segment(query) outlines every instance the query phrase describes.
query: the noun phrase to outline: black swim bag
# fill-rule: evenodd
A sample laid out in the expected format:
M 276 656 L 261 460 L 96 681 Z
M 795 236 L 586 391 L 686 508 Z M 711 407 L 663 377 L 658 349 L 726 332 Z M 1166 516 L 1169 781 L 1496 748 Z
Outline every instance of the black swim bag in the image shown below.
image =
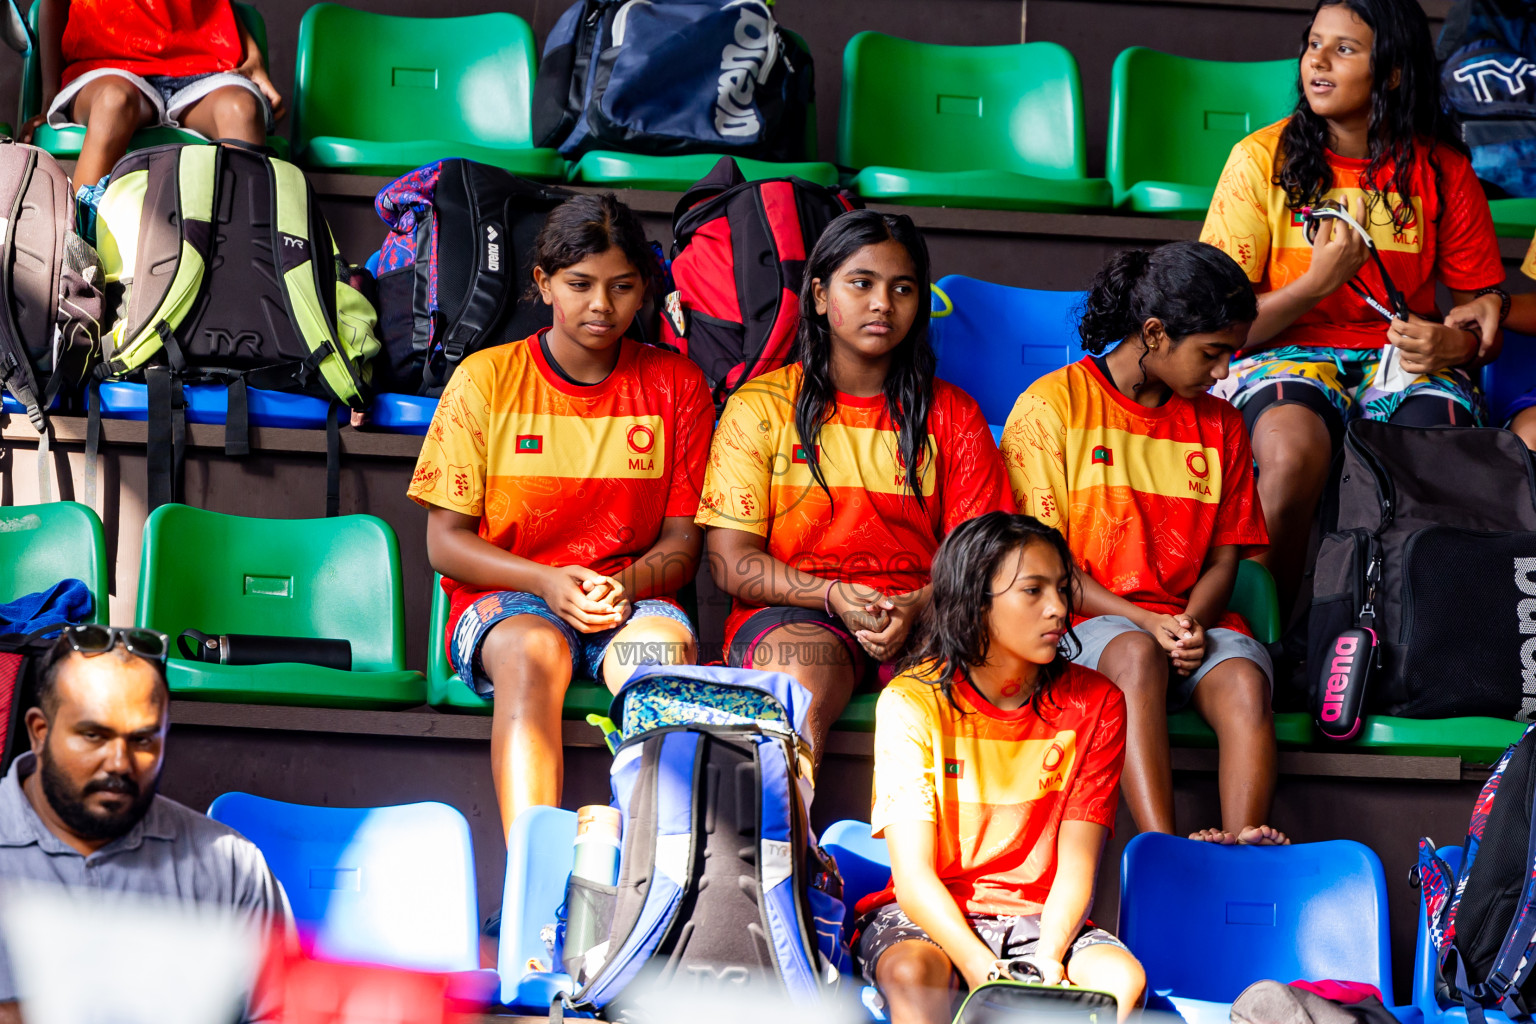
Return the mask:
M 1341 693 L 1349 655 L 1360 649 L 1341 642 L 1353 629 L 1375 638 L 1373 671 L 1357 711 L 1415 718 L 1482 716 L 1531 721 L 1536 717 L 1536 485 L 1529 452 L 1516 435 L 1500 429 L 1412 428 L 1361 419 L 1347 428 L 1335 529 L 1323 537 L 1317 561 L 1308 630 L 1307 664 L 1313 712 L 1325 734 L 1344 739 L 1354 732 Z

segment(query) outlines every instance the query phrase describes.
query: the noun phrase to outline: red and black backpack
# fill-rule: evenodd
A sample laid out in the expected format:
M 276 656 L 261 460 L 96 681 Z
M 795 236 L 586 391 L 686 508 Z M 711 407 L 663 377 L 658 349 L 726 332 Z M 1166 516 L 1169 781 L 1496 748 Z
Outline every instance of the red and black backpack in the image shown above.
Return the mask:
M 684 195 L 675 209 L 671 272 L 676 290 L 667 297 L 661 339 L 700 365 L 711 388 L 717 410 L 742 382 L 785 365 L 790 359 L 798 322 L 798 301 L 805 261 L 824 228 L 839 215 L 863 205 L 849 191 L 790 177 L 746 182 L 733 158 L 725 157 Z

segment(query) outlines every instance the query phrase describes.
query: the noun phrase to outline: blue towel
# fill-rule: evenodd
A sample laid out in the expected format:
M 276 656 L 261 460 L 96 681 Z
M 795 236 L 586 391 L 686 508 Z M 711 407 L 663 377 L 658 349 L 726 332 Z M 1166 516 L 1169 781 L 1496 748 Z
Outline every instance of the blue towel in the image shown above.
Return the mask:
M 51 627 L 50 634 L 55 634 L 66 625 L 86 622 L 92 613 L 93 599 L 87 586 L 82 580 L 69 578 L 63 580 L 46 590 L 26 595 L 6 604 L 0 604 L 0 633 L 25 634 Z

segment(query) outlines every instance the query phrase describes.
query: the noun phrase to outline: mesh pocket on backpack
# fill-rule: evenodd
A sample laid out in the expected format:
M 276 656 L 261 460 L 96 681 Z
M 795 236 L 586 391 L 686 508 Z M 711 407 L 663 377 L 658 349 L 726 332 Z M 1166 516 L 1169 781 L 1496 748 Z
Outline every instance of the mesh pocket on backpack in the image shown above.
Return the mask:
M 1381 639 L 1400 643 L 1400 662 L 1394 669 L 1408 698 L 1390 709 L 1391 714 L 1419 718 L 1482 716 L 1510 719 L 1521 717 L 1524 649 L 1536 654 L 1536 534 L 1521 532 L 1483 533 L 1436 525 L 1413 533 L 1404 547 L 1402 619 L 1399 637 Z

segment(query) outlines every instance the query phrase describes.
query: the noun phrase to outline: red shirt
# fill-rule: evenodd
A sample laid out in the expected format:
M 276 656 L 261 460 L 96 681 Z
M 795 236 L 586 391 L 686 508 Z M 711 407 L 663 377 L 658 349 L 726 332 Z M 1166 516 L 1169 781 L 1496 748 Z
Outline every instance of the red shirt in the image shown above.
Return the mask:
M 244 50 L 231 0 L 71 0 L 61 44 L 65 65 L 62 78 L 65 85 L 87 72 L 103 68 L 119 68 L 140 76 L 161 75 L 178 77 L 233 70 L 241 63 Z

